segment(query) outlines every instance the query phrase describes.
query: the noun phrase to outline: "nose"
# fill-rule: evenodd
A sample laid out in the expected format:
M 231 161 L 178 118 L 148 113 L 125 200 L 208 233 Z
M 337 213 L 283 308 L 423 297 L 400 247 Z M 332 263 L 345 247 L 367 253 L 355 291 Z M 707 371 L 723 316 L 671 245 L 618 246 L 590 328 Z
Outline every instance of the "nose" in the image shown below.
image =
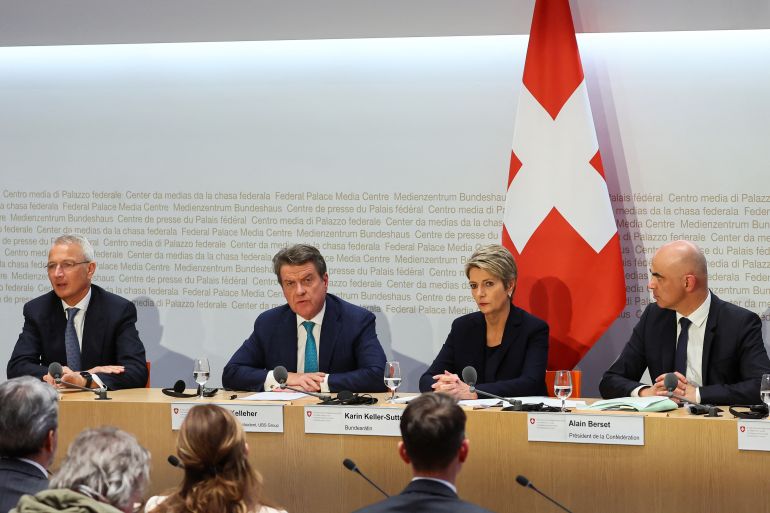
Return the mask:
M 54 271 L 54 275 L 57 276 L 62 276 L 64 275 L 64 271 L 62 266 L 61 264 L 57 264 Z

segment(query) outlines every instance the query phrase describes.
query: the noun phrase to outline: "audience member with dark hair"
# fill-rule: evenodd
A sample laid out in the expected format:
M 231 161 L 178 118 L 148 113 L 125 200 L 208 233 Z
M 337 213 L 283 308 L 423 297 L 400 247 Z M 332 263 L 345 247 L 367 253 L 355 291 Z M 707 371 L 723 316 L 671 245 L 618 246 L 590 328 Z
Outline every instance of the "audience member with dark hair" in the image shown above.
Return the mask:
M 45 383 L 28 375 L 0 383 L 0 513 L 6 513 L 15 506 L 22 495 L 36 493 L 48 487 L 48 468 L 52 462 L 57 444 L 58 410 L 58 393 Z
M 489 513 L 487 510 L 458 498 L 455 481 L 469 453 L 469 443 L 465 435 L 466 415 L 453 398 L 442 393 L 422 395 L 411 401 L 404 411 L 400 423 L 402 439 L 398 446 L 398 454 L 404 462 L 411 465 L 414 477 L 411 482 L 400 494 L 361 509 L 357 513 L 396 513 L 400 512 L 459 513 Z
M 47 513 L 59 511 L 95 513 L 133 513 L 141 502 L 149 480 L 150 455 L 132 435 L 113 427 L 102 427 L 82 431 L 71 444 L 60 469 L 51 480 L 49 489 L 32 496 L 27 494 L 21 498 L 16 508 L 10 511 L 17 513 Z
M 248 459 L 248 447 L 241 425 L 231 412 L 213 404 L 205 404 L 192 407 L 180 428 L 177 444 L 178 457 L 184 466 L 184 476 L 181 484 L 167 496 L 149 498 L 145 511 L 156 513 L 280 513 L 268 505 L 262 495 L 262 477 L 251 465 Z

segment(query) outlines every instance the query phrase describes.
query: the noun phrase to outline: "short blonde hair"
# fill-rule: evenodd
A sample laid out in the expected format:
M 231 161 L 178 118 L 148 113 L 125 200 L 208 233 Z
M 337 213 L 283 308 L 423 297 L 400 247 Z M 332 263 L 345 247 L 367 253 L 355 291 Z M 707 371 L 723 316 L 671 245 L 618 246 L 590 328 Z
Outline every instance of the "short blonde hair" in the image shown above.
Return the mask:
M 466 277 L 469 277 L 471 268 L 476 268 L 484 270 L 490 273 L 501 280 L 507 285 L 512 281 L 517 279 L 517 266 L 512 254 L 508 249 L 498 244 L 491 244 L 477 249 L 466 263 L 465 268 Z

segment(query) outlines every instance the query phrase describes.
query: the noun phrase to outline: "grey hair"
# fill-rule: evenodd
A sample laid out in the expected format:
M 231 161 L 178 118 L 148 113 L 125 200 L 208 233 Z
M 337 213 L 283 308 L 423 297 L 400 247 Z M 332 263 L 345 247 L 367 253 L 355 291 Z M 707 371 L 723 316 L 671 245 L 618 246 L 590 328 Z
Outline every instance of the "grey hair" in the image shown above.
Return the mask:
M 45 445 L 49 432 L 58 428 L 58 394 L 52 386 L 36 378 L 29 376 L 24 376 L 11 379 L 0 385 L 0 452 L 0 456 L 7 457 L 26 457 L 38 453 Z
M 70 445 L 60 470 L 51 480 L 49 488 L 64 488 L 79 491 L 79 487 L 84 486 L 102 496 L 113 506 L 122 510 L 130 509 L 135 498 L 143 495 L 149 481 L 150 453 L 138 443 L 134 436 L 114 427 L 104 426 L 83 430 Z
M 281 284 L 280 270 L 285 265 L 301 265 L 309 262 L 313 263 L 319 275 L 323 277 L 327 272 L 326 262 L 318 249 L 313 246 L 305 244 L 297 244 L 281 249 L 272 259 L 274 271 L 277 277 L 279 284 Z
M 79 234 L 65 234 L 58 237 L 54 240 L 53 245 L 64 244 L 64 245 L 75 244 L 79 246 L 82 250 L 85 260 L 89 262 L 94 261 L 95 257 L 95 253 L 93 247 L 86 237 Z
M 491 244 L 477 249 L 466 263 L 465 268 L 466 277 L 469 277 L 470 269 L 475 268 L 485 270 L 501 280 L 507 286 L 512 280 L 516 280 L 517 276 L 517 266 L 512 254 L 508 249 L 498 244 Z

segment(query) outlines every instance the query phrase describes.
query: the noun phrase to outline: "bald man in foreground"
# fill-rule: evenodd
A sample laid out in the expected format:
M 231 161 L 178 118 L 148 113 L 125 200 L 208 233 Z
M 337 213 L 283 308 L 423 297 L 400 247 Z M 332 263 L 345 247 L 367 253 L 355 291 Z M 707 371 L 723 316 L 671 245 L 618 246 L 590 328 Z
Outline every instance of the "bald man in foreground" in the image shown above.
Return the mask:
M 722 300 L 709 291 L 707 265 L 701 250 L 693 243 L 686 241 L 674 241 L 661 247 L 652 259 L 648 286 L 656 302 L 648 305 L 619 357 L 605 373 L 600 384 L 601 395 L 605 398 L 636 396 L 667 395 L 662 379 L 666 373 L 676 372 L 679 381 L 674 393 L 695 402 L 717 405 L 762 403 L 759 392 L 761 375 L 770 372 L 770 362 L 762 340 L 761 321 L 757 314 Z M 655 381 L 652 386 L 639 382 L 647 367 Z

